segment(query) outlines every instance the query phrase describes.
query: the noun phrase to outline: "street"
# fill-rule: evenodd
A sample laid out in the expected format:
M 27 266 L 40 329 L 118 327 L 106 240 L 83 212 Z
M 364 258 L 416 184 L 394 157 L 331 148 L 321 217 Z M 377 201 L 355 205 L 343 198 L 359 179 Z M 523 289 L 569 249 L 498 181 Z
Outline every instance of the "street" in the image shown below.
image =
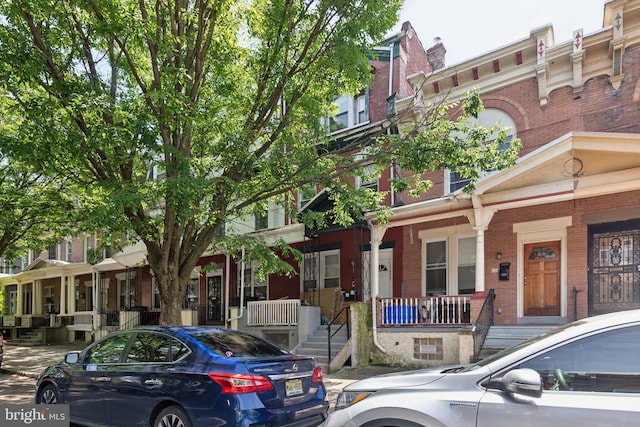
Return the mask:
M 15 404 L 30 404 L 34 403 L 34 392 L 36 380 L 32 378 L 15 374 L 3 373 L 0 376 L 0 400 L 2 403 Z

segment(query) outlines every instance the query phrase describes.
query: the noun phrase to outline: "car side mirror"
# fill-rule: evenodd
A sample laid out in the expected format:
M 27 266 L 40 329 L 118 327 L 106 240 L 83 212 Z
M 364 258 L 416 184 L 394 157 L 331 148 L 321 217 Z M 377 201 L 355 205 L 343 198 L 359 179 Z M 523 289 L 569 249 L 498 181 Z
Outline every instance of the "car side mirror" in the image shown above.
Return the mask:
M 498 389 L 507 392 L 521 394 L 526 396 L 538 398 L 542 395 L 543 385 L 540 375 L 535 370 L 528 368 L 523 368 L 521 369 L 515 369 L 505 374 L 502 378 L 488 381 L 485 386 L 490 389 Z
M 79 359 L 79 353 L 70 353 L 65 355 L 65 359 L 64 359 L 67 364 L 73 364 L 78 363 Z

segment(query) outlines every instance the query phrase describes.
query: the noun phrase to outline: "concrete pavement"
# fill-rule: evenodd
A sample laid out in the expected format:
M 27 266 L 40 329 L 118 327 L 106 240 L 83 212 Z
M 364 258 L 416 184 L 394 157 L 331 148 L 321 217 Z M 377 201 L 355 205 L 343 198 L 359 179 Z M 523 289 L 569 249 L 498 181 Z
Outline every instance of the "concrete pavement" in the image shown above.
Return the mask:
M 37 379 L 45 367 L 55 364 L 63 360 L 65 355 L 70 352 L 82 350 L 87 345 L 76 344 L 37 346 L 25 346 L 13 345 L 5 340 L 4 351 L 4 359 L 2 363 L 2 372 L 16 374 Z M 409 369 L 404 367 L 378 366 L 369 366 L 356 368 L 346 367 L 334 373 L 324 375 L 324 379 L 328 400 L 333 408 L 338 393 L 347 385 L 358 380 L 380 374 L 403 371 Z

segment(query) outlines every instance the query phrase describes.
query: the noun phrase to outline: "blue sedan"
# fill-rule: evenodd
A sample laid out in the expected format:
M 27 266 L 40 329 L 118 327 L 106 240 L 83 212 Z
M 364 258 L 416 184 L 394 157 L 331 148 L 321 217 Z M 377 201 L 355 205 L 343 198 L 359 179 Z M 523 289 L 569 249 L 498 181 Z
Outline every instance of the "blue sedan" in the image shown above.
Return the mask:
M 239 331 L 205 327 L 168 327 L 157 326 L 135 328 L 112 333 L 79 352 L 67 354 L 63 362 L 45 369 L 36 384 L 36 404 L 69 404 L 71 423 L 92 425 L 173 427 L 208 426 L 259 426 L 314 427 L 322 423 L 327 416 L 328 406 L 321 368 L 315 366 L 314 358 L 297 356 L 255 336 Z

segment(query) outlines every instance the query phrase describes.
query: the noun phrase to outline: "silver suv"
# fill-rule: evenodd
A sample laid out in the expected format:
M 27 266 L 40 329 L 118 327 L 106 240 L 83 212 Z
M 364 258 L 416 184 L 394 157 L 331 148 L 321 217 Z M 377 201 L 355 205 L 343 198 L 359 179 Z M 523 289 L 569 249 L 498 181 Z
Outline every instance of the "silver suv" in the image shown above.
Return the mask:
M 412 371 L 378 376 L 356 382 L 346 386 L 336 401 L 336 409 L 325 422 L 324 427 L 353 427 L 498 426 L 566 426 L 570 425 L 591 426 L 638 426 L 640 418 L 640 309 L 592 317 L 568 324 L 499 353 L 472 365 Z

